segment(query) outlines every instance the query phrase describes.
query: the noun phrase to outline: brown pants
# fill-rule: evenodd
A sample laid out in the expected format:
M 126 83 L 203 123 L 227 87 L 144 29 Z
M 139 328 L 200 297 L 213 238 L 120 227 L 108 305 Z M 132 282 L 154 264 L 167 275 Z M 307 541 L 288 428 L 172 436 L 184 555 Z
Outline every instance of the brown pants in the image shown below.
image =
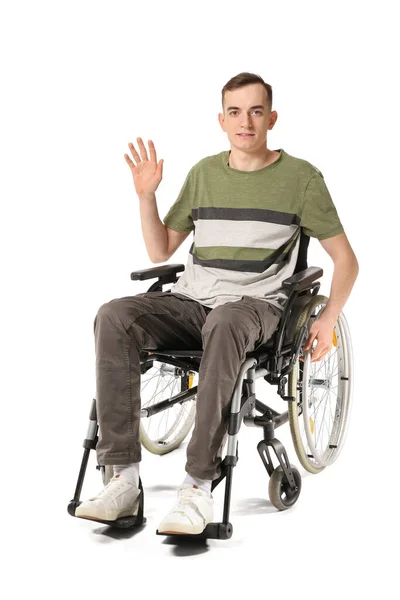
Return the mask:
M 279 310 L 265 301 L 244 295 L 240 301 L 230 302 L 212 309 L 181 294 L 169 292 L 146 292 L 132 296 L 114 299 L 100 307 L 94 322 L 96 361 L 96 401 L 99 426 L 99 439 L 96 447 L 98 462 L 103 465 L 137 462 L 141 461 L 141 445 L 139 432 L 141 403 L 140 392 L 140 352 L 144 349 L 158 349 L 203 350 L 199 373 L 195 424 L 192 437 L 187 448 L 186 471 L 193 476 L 205 479 L 214 479 L 218 476 L 220 459 L 217 454 L 224 437 L 231 399 L 239 371 L 247 353 L 266 343 L 277 327 L 281 314 Z

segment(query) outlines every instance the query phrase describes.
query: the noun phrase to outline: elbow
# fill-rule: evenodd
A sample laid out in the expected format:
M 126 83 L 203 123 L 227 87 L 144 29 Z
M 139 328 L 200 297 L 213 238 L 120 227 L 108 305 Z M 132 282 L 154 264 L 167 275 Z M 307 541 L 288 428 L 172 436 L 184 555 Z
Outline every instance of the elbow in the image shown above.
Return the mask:
M 355 268 L 354 266 L 355 272 L 355 277 L 356 279 L 359 273 L 359 264 L 357 259 L 355 256 Z
M 354 282 L 358 276 L 359 272 L 359 264 L 357 258 L 353 253 L 353 256 L 340 260 L 334 261 L 334 268 L 352 277 Z
M 159 255 L 161 254 L 153 255 L 152 257 L 149 255 L 151 261 L 156 264 L 163 263 L 164 263 L 170 259 L 173 253 L 166 252 L 165 254 Z
M 350 262 L 349 269 L 353 274 L 354 278 L 354 281 L 357 277 L 359 272 L 359 263 L 353 251 L 353 253 L 352 258 Z
M 152 263 L 154 264 L 158 264 L 166 262 L 168 259 L 168 257 L 149 257 Z
M 351 255 L 352 263 L 352 267 L 355 273 L 356 278 L 357 277 L 359 270 L 359 264 L 356 256 L 353 249 L 352 250 L 352 257 Z

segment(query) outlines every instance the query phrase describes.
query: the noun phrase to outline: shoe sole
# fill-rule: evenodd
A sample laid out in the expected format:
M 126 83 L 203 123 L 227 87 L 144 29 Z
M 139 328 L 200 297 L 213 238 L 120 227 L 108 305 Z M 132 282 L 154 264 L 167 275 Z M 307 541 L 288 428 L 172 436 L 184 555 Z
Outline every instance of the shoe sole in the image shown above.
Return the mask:
M 104 517 L 99 516 L 79 515 L 75 514 L 75 517 L 94 521 L 107 521 L 111 523 L 121 518 L 132 517 L 134 517 L 138 515 L 138 511 L 134 512 L 136 513 L 127 513 L 119 514 L 116 518 L 112 519 L 102 518 Z
M 181 528 L 179 525 L 175 524 L 163 529 L 158 528 L 158 533 L 168 535 L 179 535 L 181 534 L 194 535 L 202 533 L 206 527 L 208 523 L 206 523 L 203 527 L 197 528 L 193 527 L 189 530 L 183 524 Z
M 75 517 L 80 518 L 91 520 L 104 520 L 112 522 L 120 518 L 133 517 L 138 515 L 139 507 L 139 499 L 138 503 L 133 510 L 135 511 L 133 513 L 131 509 L 127 510 L 120 513 L 116 513 L 116 517 L 114 514 L 111 516 L 115 517 L 110 519 L 111 518 L 104 517 L 100 515 L 78 514 L 76 512 L 79 508 L 78 506 L 75 512 Z M 140 494 L 138 498 L 140 498 Z

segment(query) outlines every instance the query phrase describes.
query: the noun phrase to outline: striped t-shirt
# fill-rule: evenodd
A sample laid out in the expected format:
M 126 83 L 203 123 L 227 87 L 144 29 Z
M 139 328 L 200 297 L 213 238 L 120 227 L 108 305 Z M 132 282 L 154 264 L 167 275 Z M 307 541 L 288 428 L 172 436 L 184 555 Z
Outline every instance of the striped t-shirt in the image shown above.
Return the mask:
M 190 248 L 185 270 L 170 290 L 197 300 L 201 304 L 214 308 L 227 302 L 238 301 L 245 295 L 262 299 L 281 309 L 287 298 L 287 292 L 281 287 L 282 281 L 294 273 L 298 254 L 301 228 L 305 234 L 322 240 L 339 234 L 344 231 L 333 202 L 321 172 L 309 162 L 290 155 L 280 148 L 280 154 L 277 160 L 263 168 L 253 171 L 241 171 L 228 166 L 230 150 L 203 158 L 191 168 L 177 199 L 164 218 L 164 223 L 174 231 L 194 231 L 193 243 Z

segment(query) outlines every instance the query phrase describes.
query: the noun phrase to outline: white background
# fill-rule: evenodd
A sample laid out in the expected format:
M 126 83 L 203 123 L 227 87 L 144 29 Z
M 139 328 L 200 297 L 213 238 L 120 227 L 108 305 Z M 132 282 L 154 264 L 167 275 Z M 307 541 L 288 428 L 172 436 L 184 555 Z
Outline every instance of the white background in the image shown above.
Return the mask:
M 9 599 L 32 595 L 48 598 L 156 595 L 168 598 L 225 594 L 236 598 L 240 594 L 334 598 L 354 595 L 394 597 L 394 555 L 398 539 L 398 422 L 397 349 L 399 337 L 397 300 L 399 195 L 398 176 L 398 41 L 393 2 L 156 2 L 81 1 L 13 2 L 0 10 L 1 80 L 1 317 L 3 505 L 3 544 L 8 558 Z M 93 320 L 100 305 L 114 298 L 146 291 L 151 282 L 131 282 L 130 272 L 153 266 L 145 251 L 131 173 L 123 156 L 137 136 L 154 141 L 159 159 L 164 158 L 164 175 L 156 195 L 161 219 L 177 196 L 189 169 L 201 158 L 230 148 L 217 120 L 224 83 L 243 70 L 261 75 L 273 88 L 273 105 L 279 119 L 268 137 L 268 146 L 308 160 L 322 171 L 360 265 L 360 275 L 344 310 L 351 327 L 355 360 L 354 407 L 345 449 L 337 462 L 318 476 L 307 476 L 302 467 L 303 489 L 297 505 L 280 514 L 267 501 L 268 478 L 255 449 L 262 430 L 241 430 L 241 459 L 234 473 L 232 507 L 233 538 L 228 541 L 210 541 L 202 547 L 179 548 L 154 535 L 157 524 L 173 503 L 176 489 L 184 477 L 185 447 L 161 459 L 144 451 L 142 473 L 146 493 L 148 526 L 137 535 L 115 536 L 104 527 L 70 517 L 65 509 L 74 492 L 95 384 Z M 309 264 L 324 267 L 322 292 L 328 295 L 333 264 L 315 239 L 310 245 Z M 93 456 L 84 496 L 102 488 Z M 298 465 L 286 424 L 276 435 L 285 443 L 291 461 Z M 191 235 L 169 262 L 186 263 Z M 222 507 L 222 492 L 216 490 L 216 520 Z M 263 391 L 276 399 L 275 387 Z

